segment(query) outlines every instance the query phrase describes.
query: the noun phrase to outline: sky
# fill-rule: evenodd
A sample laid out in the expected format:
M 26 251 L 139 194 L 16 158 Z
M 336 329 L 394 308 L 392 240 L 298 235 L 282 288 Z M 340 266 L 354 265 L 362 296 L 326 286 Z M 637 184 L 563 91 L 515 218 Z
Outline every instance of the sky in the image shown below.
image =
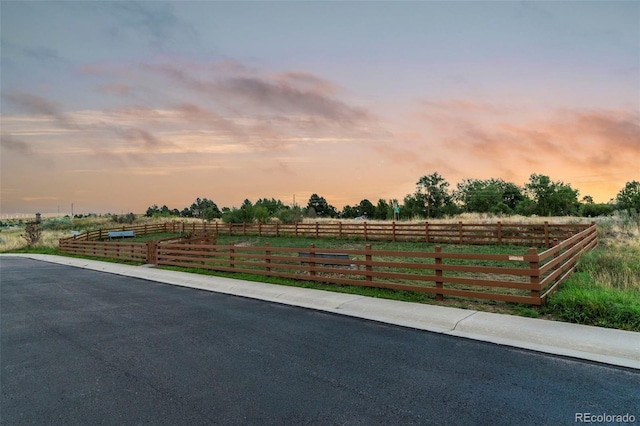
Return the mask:
M 568 184 L 599 202 L 609 202 L 629 181 L 640 180 L 640 1 L 609 1 L 499 2 L 495 1 L 195 2 L 0 2 L 1 214 L 70 212 L 72 203 L 76 213 L 142 213 L 153 204 L 182 209 L 199 197 L 213 200 L 220 207 L 239 207 L 245 199 L 274 198 L 304 205 L 315 192 L 338 208 L 364 200 L 399 199 L 415 191 L 419 178 L 438 171 L 453 188 L 464 179 L 500 178 L 523 186 L 534 172 Z

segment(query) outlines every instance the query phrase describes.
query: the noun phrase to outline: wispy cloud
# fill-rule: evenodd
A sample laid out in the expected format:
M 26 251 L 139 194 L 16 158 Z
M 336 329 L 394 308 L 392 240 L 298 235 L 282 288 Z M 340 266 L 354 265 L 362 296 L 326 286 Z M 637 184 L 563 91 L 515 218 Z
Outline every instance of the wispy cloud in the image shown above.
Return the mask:
M 304 71 L 290 71 L 286 72 L 280 73 L 274 75 L 275 82 L 284 87 L 290 87 L 314 92 L 324 94 L 336 94 L 339 90 L 339 86 L 332 82 L 313 73 Z
M 107 94 L 112 94 L 124 96 L 129 95 L 133 92 L 133 88 L 130 85 L 122 83 L 112 83 L 108 84 L 103 84 L 98 87 L 98 91 Z
M 103 9 L 105 14 L 114 18 L 107 26 L 107 33 L 113 38 L 117 40 L 125 39 L 132 34 L 148 39 L 151 45 L 158 48 L 164 48 L 177 42 L 196 43 L 199 39 L 198 31 L 192 26 L 180 20 L 175 13 L 172 3 L 155 2 L 131 1 L 106 4 Z
M 545 115 L 533 114 L 538 118 L 528 118 L 528 114 L 517 108 L 501 107 L 472 100 L 421 101 L 421 116 L 428 124 L 428 128 L 424 130 L 423 139 L 430 137 L 440 141 L 436 150 L 442 155 L 454 156 L 461 161 L 473 159 L 474 169 L 481 169 L 483 164 L 489 170 L 494 170 L 494 174 L 521 178 L 533 172 L 550 173 L 562 166 L 561 174 L 581 174 L 580 170 L 589 170 L 605 178 L 622 169 L 631 172 L 640 164 L 640 122 L 635 111 L 625 111 L 569 109 L 550 111 Z
M 208 96 L 210 102 L 215 102 L 218 106 L 230 111 L 242 111 L 246 114 L 252 114 L 269 112 L 303 116 L 308 116 L 346 123 L 372 121 L 375 117 L 365 108 L 352 105 L 336 96 L 337 86 L 328 80 L 309 72 L 295 71 L 278 73 L 271 76 L 245 75 L 236 77 L 227 75 L 202 77 L 199 71 L 191 67 L 187 68 L 166 64 L 147 64 L 143 66 L 144 71 L 160 75 L 200 96 Z
M 35 154 L 30 145 L 23 141 L 15 138 L 9 134 L 1 134 L 0 137 L 2 149 L 6 149 L 8 150 L 24 156 L 32 156 Z
M 54 49 L 42 46 L 38 46 L 34 47 L 25 47 L 20 49 L 23 55 L 29 58 L 37 61 L 42 64 L 47 65 L 56 64 L 60 65 L 67 66 L 71 64 L 69 60 L 61 56 L 58 51 L 54 50 Z
M 337 120 L 343 122 L 356 122 L 370 119 L 370 115 L 365 109 L 349 105 L 342 101 L 312 89 L 303 89 L 284 84 L 278 84 L 264 79 L 246 77 L 226 79 L 222 81 L 216 86 L 223 94 L 241 101 L 246 101 L 255 108 L 263 110 L 267 109 L 281 112 L 315 116 L 321 117 L 330 120 Z
M 457 114 L 461 112 L 482 113 L 487 113 L 494 114 L 500 112 L 500 108 L 490 103 L 481 101 L 465 99 L 453 99 L 431 100 L 424 99 L 419 101 L 419 103 L 424 109 L 424 113 L 435 112 Z
M 50 196 L 31 196 L 29 197 L 21 197 L 20 200 L 29 202 L 40 201 L 53 201 L 58 200 L 58 197 Z
M 63 111 L 62 107 L 59 103 L 52 101 L 40 96 L 25 92 L 19 91 L 12 91 L 2 96 L 5 100 L 31 114 L 42 115 L 48 116 L 54 118 L 60 125 L 68 127 L 74 126 L 74 123 L 70 119 Z

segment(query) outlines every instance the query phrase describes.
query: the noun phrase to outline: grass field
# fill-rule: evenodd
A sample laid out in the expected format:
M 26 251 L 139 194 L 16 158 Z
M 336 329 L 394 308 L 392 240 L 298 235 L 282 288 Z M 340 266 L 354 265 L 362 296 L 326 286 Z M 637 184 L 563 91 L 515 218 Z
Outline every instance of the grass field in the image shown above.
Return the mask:
M 275 278 L 234 274 L 214 273 L 219 275 L 245 279 L 360 294 L 370 296 L 511 314 L 531 316 L 636 331 L 640 331 L 640 219 L 622 216 L 595 218 L 598 228 L 600 243 L 598 248 L 585 255 L 578 264 L 577 270 L 548 301 L 540 310 L 533 310 L 528 307 L 510 303 L 449 298 L 437 302 L 431 295 L 361 287 L 327 285 Z M 32 247 L 27 247 L 26 240 L 20 236 L 25 232 L 22 228 L 3 229 L 0 233 L 0 252 L 17 251 L 28 251 L 57 254 L 58 240 L 71 235 L 71 229 L 81 231 L 118 226 L 104 218 L 75 219 L 73 224 L 56 224 L 52 226 L 44 226 L 41 241 Z M 312 243 L 319 248 L 364 249 L 365 242 L 353 240 L 313 239 L 285 237 L 229 237 L 221 235 L 218 239 L 218 244 L 264 245 L 267 241 L 274 246 L 307 247 Z M 467 246 L 447 245 L 445 251 L 472 251 L 479 253 L 516 253 L 526 251 L 524 247 L 494 246 Z M 499 219 L 504 223 L 541 223 L 545 221 L 552 223 L 571 223 L 592 221 L 582 218 L 569 217 L 559 218 L 533 218 L 509 217 Z M 433 245 L 422 243 L 412 243 L 372 242 L 373 249 L 433 251 Z M 472 215 L 466 215 L 441 222 L 461 221 L 479 223 L 489 223 L 497 221 L 495 217 Z M 135 223 L 153 222 L 153 219 L 144 218 Z M 163 235 L 152 238 L 165 238 L 169 235 Z M 212 273 L 209 271 L 197 271 L 203 273 Z

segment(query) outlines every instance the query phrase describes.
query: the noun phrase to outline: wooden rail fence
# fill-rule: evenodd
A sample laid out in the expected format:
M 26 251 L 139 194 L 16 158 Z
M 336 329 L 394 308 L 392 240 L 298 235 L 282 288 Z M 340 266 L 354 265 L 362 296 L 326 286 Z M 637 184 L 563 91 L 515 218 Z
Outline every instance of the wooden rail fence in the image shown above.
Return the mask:
M 322 249 L 311 247 L 298 248 L 266 246 L 258 247 L 242 247 L 234 245 L 210 245 L 158 244 L 157 265 L 176 266 L 286 278 L 335 284 L 364 286 L 429 293 L 435 294 L 438 299 L 448 296 L 487 299 L 521 303 L 539 306 L 573 270 L 581 254 L 597 245 L 597 228 L 593 225 L 566 240 L 541 253 L 535 248 L 530 248 L 526 253 L 510 254 L 491 254 L 447 253 L 437 246 L 434 252 L 419 252 L 375 250 L 368 244 L 364 250 Z M 348 254 L 349 259 L 332 258 L 329 265 L 324 258 L 316 257 L 319 252 L 323 254 Z M 304 251 L 305 257 L 299 257 Z
M 94 241 L 78 238 L 60 240 L 60 249 L 69 253 L 144 262 L 162 265 L 251 274 L 344 285 L 355 285 L 435 294 L 437 299 L 450 296 L 496 300 L 540 306 L 574 270 L 580 255 L 598 245 L 596 225 L 590 224 L 570 237 L 560 239 L 555 235 L 563 235 L 571 227 L 546 224 L 537 228 L 526 225 L 513 225 L 529 231 L 532 240 L 544 244 L 550 238 L 549 248 L 541 252 L 534 247 L 520 253 L 506 254 L 482 254 L 445 252 L 439 246 L 432 252 L 376 250 L 368 243 L 364 249 L 354 250 L 318 248 L 314 246 L 295 248 L 290 247 L 218 245 L 214 236 L 207 234 L 193 235 L 204 231 L 205 227 L 186 227 L 173 225 L 158 226 L 164 232 L 193 232 L 192 238 L 186 239 L 171 238 L 143 243 Z M 328 264 L 324 257 L 335 253 Z M 464 241 L 465 233 L 453 242 Z M 96 235 L 107 235 L 101 231 Z M 251 232 L 245 227 L 244 232 Z
M 101 241 L 93 241 L 67 239 L 60 240 L 59 247 L 61 251 L 71 254 L 94 257 L 116 259 L 137 262 L 146 262 L 149 256 L 147 243 L 137 242 L 121 242 L 115 241 L 111 242 Z
M 589 224 L 550 224 L 546 222 L 540 225 L 530 224 L 504 224 L 500 222 L 491 224 L 455 223 L 426 223 L 369 223 L 365 222 L 353 223 L 334 223 L 262 224 L 225 224 L 217 222 L 197 228 L 195 224 L 191 225 L 193 230 L 212 231 L 219 235 L 231 235 L 286 236 L 323 238 L 353 238 L 368 241 L 424 241 L 428 243 L 461 244 L 522 245 L 540 247 L 550 247 L 555 238 L 562 240 L 589 227 Z
M 563 240 L 590 227 L 593 224 L 550 224 L 546 221 L 542 224 L 504 224 L 500 222 L 489 224 L 480 224 L 459 222 L 455 223 L 376 223 L 360 222 L 340 223 L 256 224 L 226 224 L 218 222 L 209 223 L 205 222 L 197 223 L 167 222 L 162 224 L 130 226 L 123 226 L 109 229 L 89 231 L 70 238 L 89 241 L 106 238 L 108 231 L 133 230 L 139 235 L 161 232 L 200 234 L 214 233 L 218 235 L 238 236 L 242 235 L 311 237 L 316 238 L 350 238 L 368 241 L 423 241 L 428 243 L 484 245 L 521 245 L 535 247 L 551 247 L 554 239 Z
M 125 225 L 117 227 L 87 231 L 67 238 L 61 239 L 60 241 L 65 241 L 79 240 L 90 241 L 107 239 L 109 231 L 133 231 L 138 236 L 160 233 L 161 232 L 175 232 L 176 224 L 169 222 L 158 224 L 132 225 Z

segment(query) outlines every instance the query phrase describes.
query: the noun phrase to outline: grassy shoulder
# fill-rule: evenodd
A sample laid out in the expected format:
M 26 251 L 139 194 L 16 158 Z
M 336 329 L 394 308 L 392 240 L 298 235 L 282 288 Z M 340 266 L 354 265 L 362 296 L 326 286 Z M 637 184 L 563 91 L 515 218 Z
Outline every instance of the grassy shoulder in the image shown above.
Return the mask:
M 576 271 L 547 302 L 542 311 L 546 314 L 563 321 L 634 331 L 640 331 L 640 241 L 617 244 L 611 244 L 600 247 L 586 254 L 581 258 Z

